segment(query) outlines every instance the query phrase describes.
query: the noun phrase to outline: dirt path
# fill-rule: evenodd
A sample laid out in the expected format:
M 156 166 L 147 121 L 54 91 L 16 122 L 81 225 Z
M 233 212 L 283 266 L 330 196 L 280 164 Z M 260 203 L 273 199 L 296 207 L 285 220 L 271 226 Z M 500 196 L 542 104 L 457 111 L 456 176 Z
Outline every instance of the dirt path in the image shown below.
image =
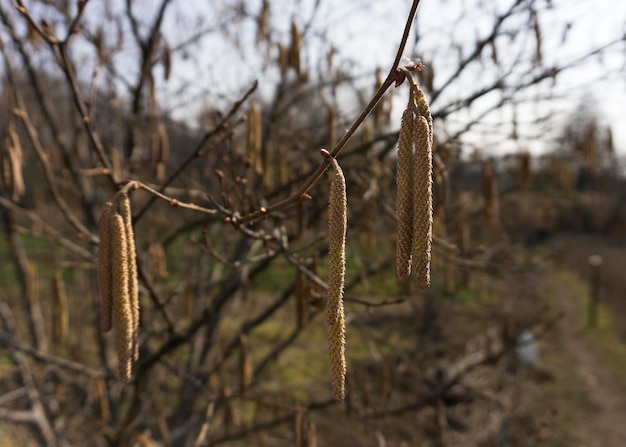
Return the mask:
M 549 365 L 554 371 L 556 379 L 564 384 L 559 394 L 561 402 L 556 403 L 568 417 L 567 430 L 577 442 L 576 447 L 626 447 L 626 389 L 623 383 L 607 364 L 602 352 L 584 329 L 584 311 L 580 297 L 585 285 L 577 277 L 570 273 L 557 272 L 547 276 L 547 289 L 555 301 L 554 305 L 565 314 L 559 330 L 559 344 L 563 351 L 557 355 L 565 357 L 561 365 Z

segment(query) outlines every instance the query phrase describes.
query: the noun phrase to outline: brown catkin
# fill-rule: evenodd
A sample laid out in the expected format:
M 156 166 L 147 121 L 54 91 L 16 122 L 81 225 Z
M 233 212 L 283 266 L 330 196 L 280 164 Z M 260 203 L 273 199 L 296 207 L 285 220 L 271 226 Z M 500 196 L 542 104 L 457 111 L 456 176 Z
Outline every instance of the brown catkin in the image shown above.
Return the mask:
M 113 207 L 112 202 L 106 202 L 103 208 L 99 222 L 99 239 L 97 263 L 97 275 L 99 284 L 100 322 L 100 327 L 102 332 L 107 332 L 111 330 L 112 326 L 112 298 L 111 253 L 112 238 L 111 233 L 111 223 Z
M 126 240 L 128 269 L 128 287 L 129 299 L 132 317 L 133 345 L 134 359 L 138 359 L 138 348 L 139 312 L 139 302 L 138 277 L 136 255 L 136 249 L 134 237 L 134 232 L 132 224 L 132 216 L 130 200 L 128 194 L 121 194 L 119 203 L 120 211 L 124 224 Z
M 531 180 L 531 157 L 529 152 L 523 152 L 520 156 L 520 183 L 523 188 L 528 188 L 530 184 Z
M 278 44 L 278 60 L 281 77 L 284 77 L 287 71 L 288 66 L 289 62 L 289 51 L 283 44 Z
M 336 401 L 341 404 L 345 397 L 345 380 L 346 372 L 345 349 L 345 323 L 343 301 L 343 291 L 345 279 L 345 252 L 347 221 L 347 202 L 345 177 L 337 161 L 333 157 L 332 162 L 334 173 L 330 189 L 329 208 L 329 254 L 327 305 L 326 311 L 329 330 L 328 336 L 329 344 L 329 352 L 333 393 Z
M 303 411 L 298 408 L 294 414 L 294 443 L 295 447 L 303 447 Z
M 260 111 L 258 107 L 252 104 L 248 112 L 248 122 L 247 145 L 247 149 L 248 157 L 255 171 L 259 175 L 263 173 L 263 161 L 261 152 L 262 146 L 262 132 Z
M 285 147 L 280 144 L 277 148 L 277 154 L 275 160 L 276 166 L 274 170 L 276 172 L 276 176 L 280 185 L 285 185 L 289 180 L 289 169 L 287 161 L 287 152 Z
M 55 343 L 62 346 L 67 343 L 69 335 L 69 314 L 67 294 L 60 272 L 56 271 L 54 274 L 52 279 L 53 301 L 54 310 L 53 311 L 53 339 Z
M 294 68 L 294 69 L 299 76 L 301 73 L 301 55 L 302 37 L 297 25 L 294 20 L 291 24 L 291 42 L 289 50 L 289 65 Z
M 399 144 L 397 160 L 397 192 L 396 207 L 398 227 L 397 232 L 396 257 L 396 273 L 399 278 L 405 278 L 409 276 L 411 271 L 411 258 L 413 242 L 414 200 L 414 154 L 413 147 L 415 139 L 415 113 L 408 108 L 403 112 L 399 137 Z
M 106 383 L 104 379 L 98 379 L 95 384 L 96 390 L 96 396 L 99 402 L 100 412 L 100 417 L 102 421 L 107 422 L 110 420 L 111 413 L 110 415 L 109 399 L 107 387 Z
M 413 270 L 418 287 L 425 288 L 430 285 L 430 271 L 432 236 L 433 214 L 432 179 L 433 166 L 432 161 L 432 127 L 425 116 L 419 116 L 416 122 L 416 145 L 414 183 L 414 219 L 413 246 Z
M 10 193 L 14 201 L 22 197 L 25 193 L 25 185 L 23 173 L 23 153 L 21 143 L 13 121 L 10 121 L 8 128 L 8 157 L 10 161 L 11 169 L 11 184 Z
M 318 447 L 317 438 L 317 431 L 315 422 L 311 420 L 307 420 L 307 431 L 306 436 L 307 434 L 307 441 L 306 443 L 307 447 Z
M 134 325 L 129 292 L 129 268 L 126 230 L 123 217 L 116 213 L 111 219 L 111 249 L 113 310 L 112 315 L 115 326 L 116 338 L 116 347 L 118 358 L 120 380 L 129 381 L 131 376 L 131 368 L 133 357 L 133 345 Z
M 347 367 L 345 357 L 345 320 L 343 302 L 342 301 L 337 312 L 338 316 L 337 320 L 329 327 L 329 346 L 331 370 L 331 378 L 334 398 L 337 403 L 343 403 L 345 396 L 345 380 Z
M 531 9 L 531 20 L 535 36 L 535 44 L 536 42 L 535 51 L 535 64 L 541 65 L 543 60 L 542 55 L 542 35 L 538 17 L 537 12 Z
M 270 18 L 270 7 L 269 0 L 263 0 L 261 9 L 258 16 L 256 20 L 257 24 L 256 43 L 259 44 L 269 33 L 268 29 L 267 29 Z
M 150 242 L 148 248 L 147 269 L 152 279 L 165 279 L 169 276 L 164 247 L 161 242 Z
M 485 163 L 483 170 L 483 196 L 485 203 L 485 218 L 488 225 L 493 229 L 497 227 L 499 214 L 498 197 L 498 191 L 497 182 L 492 167 Z

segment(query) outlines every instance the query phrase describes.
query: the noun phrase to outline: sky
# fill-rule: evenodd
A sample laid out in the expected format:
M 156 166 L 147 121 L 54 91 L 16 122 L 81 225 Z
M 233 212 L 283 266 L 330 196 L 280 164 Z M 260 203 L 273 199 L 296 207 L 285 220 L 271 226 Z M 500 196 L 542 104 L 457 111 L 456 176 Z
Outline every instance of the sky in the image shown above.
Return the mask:
M 176 117 L 192 123 L 199 110 L 208 107 L 224 108 L 256 79 L 260 79 L 260 94 L 269 97 L 278 75 L 277 69 L 264 66 L 267 52 L 275 58 L 276 49 L 255 43 L 255 16 L 261 7 L 261 0 L 243 0 L 248 17 L 232 21 L 233 0 L 202 0 L 191 2 L 174 0 L 164 23 L 163 41 L 174 49 L 200 28 L 214 30 L 185 51 L 175 53 L 170 79 L 156 78 L 161 103 Z M 486 116 L 463 137 L 466 144 L 493 153 L 528 149 L 539 152 L 551 148 L 546 144 L 580 106 L 597 108 L 602 122 L 612 126 L 616 149 L 626 155 L 626 78 L 626 43 L 622 41 L 600 57 L 592 57 L 583 64 L 559 75 L 555 85 L 547 81 L 515 97 L 515 108 L 510 104 Z M 501 67 L 494 65 L 488 49 L 480 62 L 467 69 L 433 105 L 435 110 L 469 95 L 508 68 L 514 73 L 513 81 L 521 83 L 552 64 L 566 63 L 626 33 L 626 0 L 536 0 L 542 43 L 542 64 L 527 73 L 522 72 L 536 51 L 532 30 L 513 37 L 513 30 L 530 26 L 527 15 L 506 21 L 503 28 L 512 35 L 499 38 L 495 45 Z M 272 25 L 277 31 L 274 37 L 287 45 L 292 19 L 303 29 L 310 22 L 304 55 L 305 64 L 317 71 L 314 65 L 331 46 L 338 50 L 338 67 L 357 77 L 359 85 L 365 90 L 373 88 L 373 73 L 377 66 L 387 70 L 393 60 L 410 5 L 410 0 L 379 1 L 375 0 L 271 0 Z M 494 13 L 502 14 L 515 0 L 422 0 L 415 23 L 421 39 L 415 44 L 415 26 L 404 56 L 411 58 L 421 55 L 428 68 L 433 70 L 435 87 L 441 86 L 458 67 L 460 58 L 473 50 L 477 38 L 485 38 L 494 22 Z M 503 98 L 501 94 L 494 93 L 457 113 L 451 114 L 439 130 L 444 136 L 453 134 Z M 105 14 L 123 11 L 124 0 L 89 2 L 85 20 L 91 30 L 101 27 Z M 128 37 L 123 43 L 123 51 L 114 59 L 119 72 L 131 81 L 137 68 L 138 52 Z M 135 0 L 132 4 L 141 24 L 151 23 L 158 2 L 151 0 Z M 90 79 L 93 56 L 78 44 L 71 48 L 81 59 L 85 79 Z M 526 139 L 511 141 L 508 137 L 514 113 Z M 355 102 L 347 99 L 344 105 L 344 116 L 356 116 L 360 110 Z M 397 106 L 394 115 L 399 119 L 403 106 L 403 86 L 396 92 Z M 535 117 L 549 115 L 549 120 L 540 125 L 533 124 Z M 111 41 L 117 39 L 115 30 L 107 28 L 106 37 Z M 592 98 L 588 105 L 580 105 L 583 98 Z
M 616 149 L 626 156 L 626 127 L 622 123 L 626 117 L 626 42 L 622 42 L 599 57 L 592 57 L 584 63 L 558 76 L 557 83 L 545 82 L 528 90 L 517 102 L 516 108 L 506 107 L 485 118 L 466 135 L 465 142 L 489 152 L 507 152 L 527 149 L 538 152 L 552 148 L 545 141 L 553 137 L 581 105 L 583 99 L 592 101 L 587 105 L 598 110 L 601 122 L 612 126 Z M 274 17 L 273 24 L 287 43 L 290 23 L 293 18 L 302 26 L 313 17 L 309 43 L 305 52 L 307 61 L 312 64 L 333 44 L 346 61 L 346 69 L 363 76 L 363 88 L 371 84 L 371 77 L 365 76 L 377 67 L 388 68 L 393 59 L 410 5 L 408 0 L 388 2 L 362 0 L 340 1 L 320 0 L 313 16 L 315 0 L 288 1 L 275 0 L 270 2 Z M 477 37 L 484 37 L 491 29 L 494 11 L 501 14 L 512 4 L 512 0 L 423 0 L 418 11 L 417 25 L 422 39 L 414 46 L 414 32 L 404 54 L 408 59 L 422 54 L 425 63 L 435 71 L 435 88 L 458 68 L 459 52 L 466 55 L 473 49 Z M 626 0 L 536 0 L 541 33 L 543 65 L 535 69 L 534 74 L 554 64 L 566 64 L 626 33 Z M 205 42 L 206 57 L 192 63 L 182 65 L 182 75 L 190 84 L 197 83 L 200 92 L 208 85 L 218 85 L 228 99 L 260 75 L 261 52 L 253 40 L 255 29 L 254 20 L 238 23 L 237 33 L 243 56 L 237 60 L 238 48 L 226 46 L 219 39 Z M 445 102 L 466 96 L 488 79 L 497 75 L 498 69 L 486 59 L 470 69 L 438 99 L 440 108 Z M 496 44 L 501 64 L 514 68 L 535 53 L 535 43 L 530 32 L 512 39 L 500 38 Z M 445 132 L 453 133 L 501 98 L 494 93 L 465 111 L 449 117 Z M 522 133 L 529 135 L 529 139 L 513 142 L 506 138 L 515 112 Z M 528 16 L 506 21 L 505 30 L 528 27 Z M 196 1 L 191 9 L 198 8 L 193 14 L 206 14 L 206 3 Z M 540 114 L 551 118 L 539 127 L 531 122 Z M 260 11 L 260 1 L 245 2 L 250 12 Z M 395 115 L 399 117 L 402 107 L 400 90 Z M 359 112 L 346 104 L 347 114 Z M 520 73 L 515 79 L 522 83 L 526 78 Z M 207 72 L 209 82 L 198 73 Z M 271 70 L 265 76 L 276 76 Z M 549 97 L 549 101 L 536 98 Z

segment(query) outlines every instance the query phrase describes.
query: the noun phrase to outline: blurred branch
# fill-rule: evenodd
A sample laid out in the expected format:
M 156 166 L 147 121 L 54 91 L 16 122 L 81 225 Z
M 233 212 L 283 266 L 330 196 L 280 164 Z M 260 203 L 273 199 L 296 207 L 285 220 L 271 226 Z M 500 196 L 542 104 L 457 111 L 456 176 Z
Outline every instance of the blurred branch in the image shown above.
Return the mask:
M 459 77 L 472 61 L 478 59 L 485 47 L 499 35 L 500 29 L 504 22 L 516 12 L 518 6 L 524 3 L 524 0 L 515 0 L 509 8 L 504 14 L 497 16 L 491 30 L 490 34 L 485 38 L 478 41 L 474 50 L 472 53 L 462 60 L 457 69 L 437 90 L 432 93 L 430 101 L 431 108 L 441 94 L 453 81 Z
M 53 364 L 73 372 L 93 378 L 108 377 L 107 372 L 94 369 L 81 363 L 76 362 L 53 355 L 25 345 L 18 341 L 13 334 L 4 331 L 0 331 L 0 346 L 22 353 L 26 354 L 38 361 L 44 363 Z
M 0 196 L 0 206 L 12 211 L 28 219 L 31 223 L 41 227 L 43 229 L 43 233 L 59 243 L 72 252 L 86 260 L 92 260 L 92 253 L 70 241 L 64 237 L 52 226 L 46 222 L 35 212 L 23 208 L 2 196 Z
M 370 101 L 363 110 L 340 140 L 330 152 L 331 156 L 336 158 L 349 140 L 371 112 L 390 86 L 396 82 L 397 76 L 397 68 L 405 48 L 412 23 L 419 4 L 421 0 L 413 0 L 410 12 L 404 27 L 403 35 L 391 68 L 385 80 L 374 94 Z M 299 202 L 302 196 L 308 192 L 311 187 L 315 184 L 326 170 L 330 162 L 330 158 L 324 158 L 322 162 L 315 171 L 294 194 L 287 198 L 271 205 L 267 206 L 264 211 L 256 211 L 238 218 L 238 222 L 243 224 L 260 218 L 267 214 L 282 209 Z
M 0 409 L 0 416 L 15 421 L 31 423 L 37 427 L 42 440 L 46 446 L 55 447 L 58 445 L 56 435 L 47 414 L 29 364 L 22 351 L 14 349 L 10 354 L 15 364 L 19 366 L 19 374 L 30 403 L 31 411 L 12 411 L 4 409 Z M 16 329 L 14 316 L 7 304 L 0 300 L 0 320 L 10 333 L 17 334 Z M 0 332 L 0 344 L 10 343 L 10 340 Z
M 152 78 L 153 57 L 159 43 L 161 35 L 160 29 L 168 6 L 172 0 L 162 0 L 154 21 L 149 31 L 148 36 L 145 40 L 140 35 L 138 22 L 132 12 L 132 0 L 126 0 L 126 14 L 131 26 L 132 32 L 137 44 L 141 50 L 141 62 L 137 82 L 131 92 L 132 98 L 132 103 L 131 110 L 133 116 L 139 116 L 141 109 L 141 103 L 144 87 Z M 131 158 L 133 146 L 132 127 L 133 125 L 132 121 L 128 123 L 126 147 L 124 152 L 127 159 Z
M 216 135 L 227 130 L 228 126 L 227 124 L 252 93 L 256 90 L 259 82 L 255 81 L 242 97 L 233 104 L 230 110 L 213 129 L 205 134 L 194 150 L 178 167 L 161 186 L 158 193 L 162 194 L 167 186 L 168 186 L 189 166 L 192 161 L 201 156 L 203 150 L 208 141 Z M 153 204 L 156 199 L 156 195 L 138 212 L 134 218 L 134 222 L 139 221 L 145 213 Z
M 74 227 L 77 231 L 90 239 L 94 244 L 98 240 L 96 236 L 85 227 L 72 211 L 59 191 L 58 184 L 49 162 L 49 157 L 42 146 L 36 129 L 31 121 L 17 83 L 13 75 L 13 69 L 8 55 L 4 46 L 0 46 L 5 62 L 5 70 L 13 95 L 13 99 L 17 108 L 14 113 L 21 121 L 25 128 L 39 160 L 42 166 L 44 174 L 47 184 L 56 203 L 63 215 Z

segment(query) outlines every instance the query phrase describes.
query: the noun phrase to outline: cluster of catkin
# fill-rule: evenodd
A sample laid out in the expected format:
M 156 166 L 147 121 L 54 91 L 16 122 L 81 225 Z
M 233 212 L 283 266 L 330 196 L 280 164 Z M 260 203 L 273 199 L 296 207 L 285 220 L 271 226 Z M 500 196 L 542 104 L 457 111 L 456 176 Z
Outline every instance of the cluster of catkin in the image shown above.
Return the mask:
M 330 365 L 333 392 L 335 400 L 339 403 L 343 403 L 345 396 L 345 382 L 346 372 L 345 349 L 345 321 L 343 297 L 345 278 L 345 255 L 347 220 L 347 209 L 346 186 L 345 178 L 341 168 L 336 160 L 332 158 L 333 175 L 330 190 L 328 223 L 329 222 L 328 284 L 326 313 L 328 328 L 328 334 Z
M 19 200 L 25 193 L 25 185 L 23 173 L 23 157 L 21 143 L 13 121 L 10 121 L 7 127 L 7 134 L 1 143 L 0 150 L 0 191 L 6 192 L 13 200 Z
M 430 270 L 433 215 L 432 181 L 433 165 L 432 159 L 433 125 L 429 107 L 423 92 L 410 76 L 410 96 L 406 109 L 402 114 L 397 162 L 397 214 L 398 226 L 396 258 L 396 271 L 399 278 L 407 278 L 412 272 L 419 287 L 424 288 L 430 286 Z
M 113 203 L 107 202 L 104 206 L 99 223 L 99 241 L 97 264 L 97 271 L 100 288 L 100 304 L 101 330 L 106 333 L 115 327 L 116 341 L 116 347 L 118 358 L 120 380 L 129 381 L 131 377 L 132 362 L 138 358 L 138 347 L 137 340 L 139 324 L 139 306 L 136 253 L 129 195 L 124 193 L 119 196 L 118 206 L 119 214 L 114 208 Z

